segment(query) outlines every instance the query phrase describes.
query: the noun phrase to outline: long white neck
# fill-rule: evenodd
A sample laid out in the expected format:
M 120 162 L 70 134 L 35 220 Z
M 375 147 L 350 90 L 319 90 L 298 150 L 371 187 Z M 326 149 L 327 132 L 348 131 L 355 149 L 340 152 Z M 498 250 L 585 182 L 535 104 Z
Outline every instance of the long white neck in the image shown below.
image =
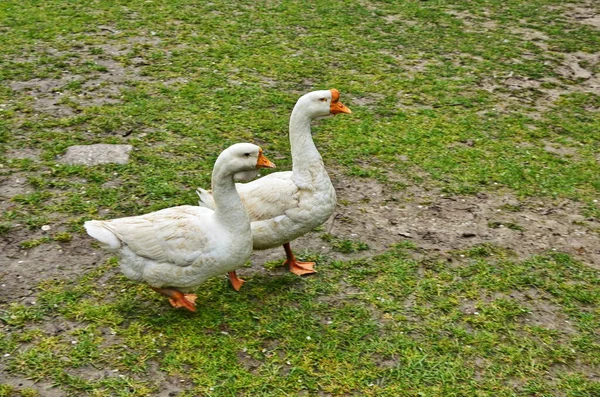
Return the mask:
M 215 164 L 212 176 L 212 193 L 215 204 L 215 215 L 218 221 L 230 230 L 236 230 L 249 228 L 249 219 L 239 195 L 236 189 L 233 177 L 234 173 L 229 170 L 226 166 L 225 161 L 220 161 L 221 157 Z
M 311 131 L 311 123 L 312 119 L 304 112 L 301 106 L 296 105 L 293 110 L 290 118 L 289 129 L 289 135 L 292 157 L 292 169 L 294 174 L 294 178 L 307 174 L 313 173 L 321 168 L 324 170 L 322 159 L 313 141 Z

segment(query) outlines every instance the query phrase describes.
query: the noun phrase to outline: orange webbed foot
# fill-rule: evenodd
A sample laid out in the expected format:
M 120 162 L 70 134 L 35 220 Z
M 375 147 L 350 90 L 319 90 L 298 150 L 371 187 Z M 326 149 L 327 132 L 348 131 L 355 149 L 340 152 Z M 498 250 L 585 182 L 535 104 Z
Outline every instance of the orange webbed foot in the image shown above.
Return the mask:
M 292 251 L 289 243 L 285 243 L 283 246 L 286 253 L 287 258 L 284 263 L 285 266 L 288 266 L 289 271 L 299 276 L 316 273 L 314 269 L 315 262 L 303 262 L 297 261 Z
M 176 298 L 170 297 L 169 300 L 170 304 L 175 308 L 180 308 L 182 307 L 192 312 L 196 312 L 195 302 L 198 296 L 194 294 L 181 294 L 181 296 Z
M 234 290 L 239 291 L 244 283 L 246 281 L 238 277 L 235 271 L 233 271 L 228 273 L 229 279 L 231 284 L 234 289 Z
M 182 307 L 192 312 L 196 312 L 195 302 L 198 296 L 194 294 L 185 294 L 175 289 L 171 288 L 162 288 L 150 287 L 154 290 L 159 293 L 168 297 L 170 303 L 173 307 L 178 308 Z
M 315 262 L 300 262 L 293 258 L 294 259 L 289 259 L 284 262 L 284 265 L 288 267 L 289 271 L 299 276 L 316 273 L 314 269 Z

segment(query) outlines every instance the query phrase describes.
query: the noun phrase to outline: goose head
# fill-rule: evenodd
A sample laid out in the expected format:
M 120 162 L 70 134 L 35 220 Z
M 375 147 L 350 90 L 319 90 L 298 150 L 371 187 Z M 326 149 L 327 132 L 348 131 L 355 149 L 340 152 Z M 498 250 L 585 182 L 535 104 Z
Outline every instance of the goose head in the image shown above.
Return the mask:
M 323 118 L 341 113 L 351 114 L 351 110 L 339 101 L 340 95 L 339 91 L 334 88 L 329 90 L 324 90 L 314 91 L 306 94 L 299 99 L 296 106 L 306 113 L 311 119 Z
M 215 164 L 215 168 L 226 167 L 228 174 L 233 174 L 235 180 L 250 180 L 257 176 L 257 169 L 264 168 L 273 168 L 276 166 L 272 162 L 265 157 L 260 147 L 250 143 L 239 143 L 231 146 L 221 153 Z

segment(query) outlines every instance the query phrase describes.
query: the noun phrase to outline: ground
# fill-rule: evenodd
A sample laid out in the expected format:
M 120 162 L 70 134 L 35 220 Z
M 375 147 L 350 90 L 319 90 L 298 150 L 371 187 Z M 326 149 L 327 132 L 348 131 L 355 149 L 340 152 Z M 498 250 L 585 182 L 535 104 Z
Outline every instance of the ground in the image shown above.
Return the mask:
M 431 255 L 446 256 L 450 253 L 477 245 L 491 244 L 507 248 L 521 258 L 544 253 L 550 250 L 568 253 L 592 268 L 600 270 L 600 252 L 597 232 L 600 228 L 600 222 L 594 218 L 583 218 L 581 206 L 567 199 L 557 204 L 538 199 L 520 200 L 509 194 L 479 194 L 475 196 L 451 196 L 434 189 L 425 189 L 417 186 L 398 192 L 376 181 L 345 177 L 339 174 L 332 173 L 339 203 L 335 212 L 323 226 L 323 231 L 310 233 L 294 242 L 296 249 L 314 251 L 336 260 L 351 260 L 384 252 L 393 245 L 406 240 L 413 242 Z M 46 233 L 40 229 L 36 234 L 24 229 L 24 235 L 14 233 L 3 239 L 5 257 L 1 259 L 3 283 L 0 298 L 1 303 L 19 302 L 26 303 L 35 302 L 35 286 L 47 279 L 69 279 L 97 267 L 107 259 L 108 254 L 92 245 L 92 240 L 85 236 L 77 236 L 67 243 L 44 244 L 24 251 L 18 242 L 42 238 Z M 283 258 L 283 248 L 255 252 L 252 258 L 252 269 L 242 269 L 239 274 L 251 276 L 256 272 L 264 272 L 263 263 Z M 351 247 L 347 253 L 322 239 L 324 233 L 334 235 L 343 240 L 364 242 L 369 250 L 362 251 Z M 2 185 L 17 193 L 21 184 L 15 179 L 15 183 Z
M 291 3 L 237 6 L 222 1 L 200 6 L 182 1 L 178 10 L 162 3 L 116 7 L 104 4 L 81 12 L 56 0 L 43 11 L 29 5 L 19 14 L 16 3 L 5 6 L 3 30 L 13 29 L 1 64 L 7 85 L 1 90 L 0 159 L 0 325 L 5 333 L 0 341 L 0 396 L 129 395 L 318 395 L 322 396 L 397 395 L 592 396 L 599 392 L 600 183 L 599 174 L 600 11 L 594 1 L 538 2 L 532 5 L 458 2 L 391 4 L 359 0 L 329 17 L 320 1 L 301 18 Z M 315 138 L 337 192 L 338 206 L 325 225 L 291 243 L 298 256 L 317 261 L 317 275 L 294 279 L 281 266 L 283 248 L 257 252 L 239 273 L 248 282 L 238 294 L 229 290 L 224 277 L 202 287 L 197 317 L 171 309 L 163 300 L 119 275 L 116 259 L 98 247 L 82 230 L 83 220 L 124 216 L 195 201 L 194 187 L 208 185 L 213 160 L 226 144 L 245 139 L 261 145 L 282 170 L 291 167 L 285 130 L 289 111 L 301 93 L 335 85 L 354 114 L 316 122 Z M 68 146 L 91 143 L 132 144 L 130 163 L 93 168 L 62 163 Z M 252 15 L 264 13 L 256 27 Z M 29 29 L 38 22 L 42 34 Z

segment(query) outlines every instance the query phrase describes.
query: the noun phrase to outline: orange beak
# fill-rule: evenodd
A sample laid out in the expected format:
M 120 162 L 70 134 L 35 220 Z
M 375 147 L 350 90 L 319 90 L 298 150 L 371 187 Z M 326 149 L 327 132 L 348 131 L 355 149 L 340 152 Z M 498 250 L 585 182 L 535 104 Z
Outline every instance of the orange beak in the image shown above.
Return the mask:
M 275 168 L 275 164 L 273 163 L 263 155 L 262 150 L 259 150 L 259 154 L 256 166 L 256 168 Z
M 343 104 L 344 103 L 339 102 L 340 94 L 338 90 L 333 88 L 334 89 L 330 89 L 330 91 L 332 95 L 332 100 L 330 106 L 330 113 L 334 115 L 336 114 L 343 113 L 350 114 L 352 113 L 350 109 Z

